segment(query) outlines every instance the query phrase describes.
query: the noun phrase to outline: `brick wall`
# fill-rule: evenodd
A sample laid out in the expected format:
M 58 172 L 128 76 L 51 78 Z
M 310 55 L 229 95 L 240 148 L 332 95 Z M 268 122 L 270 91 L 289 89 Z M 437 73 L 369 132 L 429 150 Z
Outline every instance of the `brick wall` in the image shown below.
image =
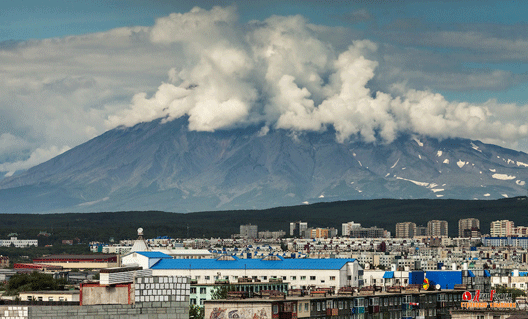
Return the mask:
M 189 305 L 188 301 L 182 301 L 178 302 L 172 301 L 170 302 L 149 302 L 137 303 L 134 305 L 101 305 L 79 306 L 0 306 L 0 319 L 70 319 L 74 318 L 89 319 L 125 319 L 167 319 L 171 318 L 180 319 L 189 319 Z

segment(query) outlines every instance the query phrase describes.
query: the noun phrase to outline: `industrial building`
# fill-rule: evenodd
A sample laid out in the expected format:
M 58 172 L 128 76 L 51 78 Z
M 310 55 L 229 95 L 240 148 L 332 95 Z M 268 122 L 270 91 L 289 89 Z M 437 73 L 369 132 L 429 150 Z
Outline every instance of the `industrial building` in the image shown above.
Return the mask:
M 34 263 L 41 264 L 60 266 L 66 269 L 97 269 L 115 267 L 118 265 L 118 259 L 116 255 L 54 255 L 36 258 L 32 260 Z

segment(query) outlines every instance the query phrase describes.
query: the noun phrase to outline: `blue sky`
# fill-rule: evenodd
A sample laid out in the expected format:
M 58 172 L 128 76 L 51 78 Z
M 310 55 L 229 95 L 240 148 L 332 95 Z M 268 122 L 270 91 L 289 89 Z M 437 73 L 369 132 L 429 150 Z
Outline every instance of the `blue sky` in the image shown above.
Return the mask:
M 191 116 L 190 127 L 199 130 L 227 129 L 236 123 L 264 122 L 266 126 L 297 130 L 318 130 L 329 125 L 341 127 L 342 139 L 357 135 L 367 140 L 389 139 L 402 132 L 412 132 L 437 138 L 458 137 L 477 139 L 528 152 L 528 62 L 528 28 L 527 19 L 528 3 L 517 1 L 405 1 L 392 0 L 320 1 L 163 1 L 111 0 L 76 1 L 54 0 L 43 1 L 23 0 L 2 3 L 0 14 L 0 95 L 0 175 L 28 168 L 100 134 L 118 124 L 129 125 L 158 117 Z M 331 85 L 332 74 L 340 75 L 339 60 L 354 58 L 359 84 L 367 90 L 364 98 L 374 99 L 367 104 L 384 114 L 378 118 L 358 119 L 362 100 L 351 100 Z M 154 109 L 168 99 L 182 101 L 188 93 L 184 86 L 192 82 L 206 81 L 200 87 L 208 88 L 207 94 L 218 91 L 216 85 L 232 79 L 233 96 L 194 94 L 193 100 L 198 106 L 202 100 L 214 101 L 215 109 L 180 104 L 167 114 Z M 282 58 L 283 64 L 257 53 L 266 43 L 256 37 L 267 37 L 270 46 L 281 47 L 292 56 Z M 336 106 L 345 101 L 354 104 L 356 115 L 343 124 L 335 117 L 318 114 L 324 112 L 343 112 Z M 215 62 L 216 56 L 235 53 L 247 64 Z M 215 65 L 233 76 L 211 74 L 206 78 L 196 75 Z M 187 18 L 198 24 L 184 36 L 177 30 Z M 280 73 L 274 81 L 284 86 L 272 88 L 269 79 L 270 70 Z M 297 96 L 298 100 L 288 100 L 277 91 Z M 323 86 L 309 82 L 304 76 L 316 78 Z M 197 13 L 190 11 L 196 6 L 204 10 Z M 465 120 L 476 126 L 462 127 Z M 272 32 L 283 29 L 282 37 Z M 221 6 L 221 11 L 213 11 L 213 6 Z M 469 118 L 455 118 L 465 113 Z M 378 124 L 388 119 L 389 125 Z M 215 114 L 223 106 L 224 113 Z M 288 69 L 297 63 L 298 69 Z

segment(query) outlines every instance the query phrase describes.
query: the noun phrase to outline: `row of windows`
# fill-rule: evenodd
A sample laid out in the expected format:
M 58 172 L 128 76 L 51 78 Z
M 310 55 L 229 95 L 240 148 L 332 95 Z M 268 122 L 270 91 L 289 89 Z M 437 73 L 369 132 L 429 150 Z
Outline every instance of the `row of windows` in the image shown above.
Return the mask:
M 288 280 L 287 276 L 281 276 L 279 277 L 275 276 L 271 276 L 270 279 L 281 279 L 285 281 Z M 216 280 L 222 279 L 229 280 L 229 276 L 214 276 L 215 281 Z M 256 279 L 267 280 L 269 276 L 260 276 L 260 278 L 257 276 L 252 276 L 252 279 Z M 309 276 L 309 280 L 313 281 L 317 280 L 317 276 Z M 292 281 L 296 281 L 297 280 L 297 276 L 290 276 L 290 280 Z M 329 279 L 330 281 L 334 281 L 336 280 L 336 276 L 330 276 Z M 300 280 L 306 280 L 307 276 L 299 276 Z M 206 280 L 211 280 L 211 276 L 204 276 L 205 281 Z M 237 280 L 240 276 L 231 276 L 233 280 Z M 200 280 L 201 276 L 195 276 L 195 280 Z M 348 280 L 351 280 L 351 276 L 349 276 Z M 324 282 L 324 280 L 321 281 Z
M 34 300 L 43 301 L 43 297 L 41 296 L 34 298 L 32 296 L 28 296 L 27 299 L 29 301 Z M 48 297 L 48 301 L 57 301 L 57 300 L 54 300 L 54 297 Z M 58 301 L 59 301 L 65 301 L 65 299 L 64 297 L 60 297 L 59 296 Z

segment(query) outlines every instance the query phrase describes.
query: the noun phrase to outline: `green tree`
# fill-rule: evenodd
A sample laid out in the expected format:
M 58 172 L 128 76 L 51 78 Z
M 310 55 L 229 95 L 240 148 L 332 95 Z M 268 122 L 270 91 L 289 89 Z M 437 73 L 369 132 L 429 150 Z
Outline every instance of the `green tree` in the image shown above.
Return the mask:
M 513 296 L 512 297 L 513 302 L 515 302 L 516 298 L 522 296 L 526 296 L 526 293 L 522 290 L 514 288 L 510 288 L 504 287 L 500 286 L 502 287 L 497 287 L 496 292 L 497 293 L 509 293 Z
M 54 279 L 52 275 L 49 275 L 36 272 L 33 272 L 29 274 L 16 274 L 12 276 L 7 284 L 6 291 L 8 295 L 13 295 L 17 294 L 22 291 L 35 291 L 58 290 L 64 290 L 64 286 L 68 283 L 64 278 L 58 279 Z
M 203 308 L 196 305 L 190 305 L 189 312 L 189 319 L 204 319 L 204 310 Z
M 230 285 L 222 285 L 217 288 L 214 291 L 211 296 L 211 297 L 213 300 L 220 299 L 226 299 L 229 291 L 233 291 L 235 290 L 234 286 Z

